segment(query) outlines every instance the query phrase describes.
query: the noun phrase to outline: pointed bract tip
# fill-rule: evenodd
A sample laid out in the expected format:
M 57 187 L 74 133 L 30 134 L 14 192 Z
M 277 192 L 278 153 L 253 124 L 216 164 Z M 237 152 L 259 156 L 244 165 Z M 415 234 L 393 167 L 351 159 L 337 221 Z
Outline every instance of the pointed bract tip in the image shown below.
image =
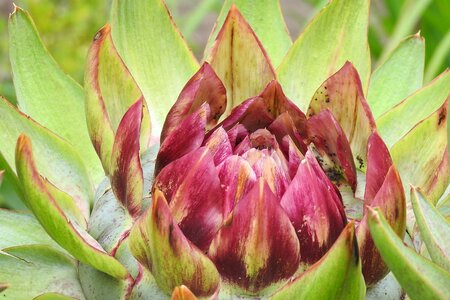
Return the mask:
M 171 298 L 171 300 L 196 300 L 197 298 L 189 289 L 189 288 L 183 285 L 182 285 L 174 288 Z
M 379 215 L 381 211 L 379 207 L 374 207 L 369 206 L 365 207 L 367 208 L 369 219 L 371 219 L 377 222 L 379 221 Z
M 13 8 L 13 10 L 9 15 L 10 18 L 20 12 L 23 12 L 23 9 L 18 6 L 13 2 L 12 4 Z
M 111 31 L 111 27 L 109 23 L 106 23 L 95 35 L 93 39 L 94 42 L 99 40 L 103 40 L 105 36 L 107 36 Z
M 21 133 L 18 138 L 17 140 L 16 147 L 16 155 L 17 157 L 17 153 L 21 153 L 23 150 L 29 148 L 27 147 L 31 147 L 31 142 L 29 138 L 25 133 Z

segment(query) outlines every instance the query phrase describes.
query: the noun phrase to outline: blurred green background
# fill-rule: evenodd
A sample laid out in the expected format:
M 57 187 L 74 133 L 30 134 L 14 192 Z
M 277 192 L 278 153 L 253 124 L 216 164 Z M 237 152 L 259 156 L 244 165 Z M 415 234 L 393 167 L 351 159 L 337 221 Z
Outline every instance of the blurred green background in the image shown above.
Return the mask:
M 420 30 L 422 36 L 426 37 L 426 69 L 425 80 L 429 81 L 450 65 L 450 0 L 372 0 L 369 38 L 374 68 L 394 48 L 401 39 Z M 16 0 L 15 3 L 30 12 L 43 39 L 49 50 L 64 70 L 78 81 L 82 83 L 85 57 L 92 38 L 96 32 L 107 20 L 110 0 Z M 222 0 L 166 0 L 167 5 L 180 29 L 197 57 L 201 58 L 203 49 L 221 7 Z M 291 36 L 295 39 L 315 13 L 326 4 L 328 0 L 281 0 L 281 5 Z M 0 0 L 0 94 L 13 102 L 15 98 L 10 71 L 8 55 L 8 43 L 7 22 L 9 13 L 13 10 L 12 0 Z

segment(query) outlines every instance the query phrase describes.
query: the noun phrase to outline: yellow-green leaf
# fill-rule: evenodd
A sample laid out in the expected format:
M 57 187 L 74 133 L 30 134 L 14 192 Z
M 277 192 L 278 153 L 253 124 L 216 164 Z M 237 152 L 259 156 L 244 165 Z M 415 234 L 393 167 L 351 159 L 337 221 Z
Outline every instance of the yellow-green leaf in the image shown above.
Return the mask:
M 60 136 L 67 140 L 79 153 L 85 164 L 89 166 L 89 172 L 96 183 L 102 179 L 103 175 L 100 162 L 89 139 L 87 130 L 84 106 L 84 95 L 82 87 L 67 75 L 63 71 L 47 51 L 40 38 L 33 22 L 28 13 L 16 7 L 9 20 L 9 36 L 10 56 L 14 82 L 19 107 L 21 111 L 29 115 L 38 122 Z
M 43 179 L 38 172 L 34 163 L 30 139 L 23 135 L 21 135 L 17 143 L 16 160 L 16 167 L 20 183 L 23 187 L 25 197 L 27 205 L 50 236 L 62 247 L 79 260 L 92 266 L 116 278 L 123 279 L 129 276 L 127 271 L 123 265 L 105 251 L 96 240 L 91 237 L 78 223 L 62 210 L 55 198 L 59 195 L 51 192 L 47 187 Z
M 360 76 L 364 91 L 367 89 L 370 72 L 370 55 L 367 38 L 369 15 L 369 0 L 333 0 L 314 18 L 295 42 L 278 68 L 277 73 L 286 95 L 299 106 L 301 110 L 305 111 L 313 94 L 322 83 L 342 66 L 346 61 L 350 61 L 356 68 Z
M 35 155 L 36 163 L 44 176 L 52 183 L 60 189 L 74 198 L 87 219 L 89 211 L 89 203 L 93 198 L 93 187 L 87 169 L 79 155 L 73 147 L 65 141 L 45 128 L 41 126 L 25 115 L 20 113 L 17 109 L 4 99 L 0 99 L 0 141 L 0 151 L 5 161 L 13 171 L 5 173 L 15 177 L 12 173 L 15 169 L 15 148 L 16 142 L 20 134 L 24 133 L 28 135 L 32 141 L 35 147 Z
M 449 163 L 448 158 L 447 123 L 448 100 L 441 107 L 428 117 L 418 124 L 406 135 L 392 147 L 391 152 L 392 158 L 398 169 L 401 176 L 405 191 L 409 190 L 409 184 L 419 187 L 426 197 L 434 204 L 437 202 L 447 187 L 450 177 Z
M 449 95 L 450 91 L 450 71 L 448 69 L 430 83 L 404 100 L 381 116 L 377 120 L 377 126 L 380 134 L 388 147 L 390 148 L 418 123 L 427 117 L 435 111 L 442 105 Z
M 368 94 L 368 101 L 374 117 L 377 118 L 415 91 L 421 88 L 423 83 L 425 56 L 425 40 L 418 34 L 405 38 L 390 55 L 385 62 L 374 71 L 370 79 L 370 84 Z

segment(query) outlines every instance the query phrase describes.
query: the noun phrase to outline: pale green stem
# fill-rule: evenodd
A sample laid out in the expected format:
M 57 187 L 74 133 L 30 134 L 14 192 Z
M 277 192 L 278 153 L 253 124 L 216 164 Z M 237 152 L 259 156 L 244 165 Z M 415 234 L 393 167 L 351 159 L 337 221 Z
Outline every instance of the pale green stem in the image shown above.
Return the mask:
M 450 30 L 449 30 L 444 37 L 440 42 L 434 52 L 430 60 L 425 73 L 425 83 L 431 81 L 437 74 L 442 64 L 450 53 Z
M 431 2 L 431 0 L 406 0 L 401 10 L 400 17 L 394 29 L 394 31 L 389 41 L 385 47 L 378 61 L 378 65 L 382 64 L 388 56 L 395 48 L 399 43 L 399 42 L 407 36 L 413 34 L 413 30 L 415 25 L 425 10 Z
M 220 1 L 216 0 L 205 0 L 200 3 L 190 15 L 189 17 L 184 24 L 183 34 L 186 39 L 190 38 L 193 32 L 195 32 L 198 27 L 207 13 Z

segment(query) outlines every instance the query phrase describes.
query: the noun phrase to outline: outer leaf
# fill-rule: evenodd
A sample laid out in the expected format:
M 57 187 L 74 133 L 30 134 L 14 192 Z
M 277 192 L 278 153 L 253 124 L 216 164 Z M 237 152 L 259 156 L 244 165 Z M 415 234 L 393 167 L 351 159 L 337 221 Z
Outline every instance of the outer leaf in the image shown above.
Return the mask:
M 51 239 L 36 219 L 31 214 L 23 213 L 0 209 L 0 250 L 6 248 L 14 246 L 31 245 L 35 244 L 46 245 L 60 251 L 65 251 L 56 243 Z
M 94 205 L 89 223 L 89 234 L 109 253 L 114 253 L 120 243 L 129 232 L 133 224 L 133 220 L 126 207 L 124 207 L 116 197 L 113 192 L 108 186 L 103 195 L 97 199 Z
M 15 87 L 19 106 L 21 110 L 52 131 L 69 141 L 80 154 L 84 162 L 90 166 L 90 173 L 96 182 L 99 182 L 103 175 L 99 161 L 91 144 L 87 132 L 86 119 L 84 111 L 84 100 L 83 89 L 72 79 L 63 72 L 47 51 L 42 43 L 31 17 L 17 6 L 9 21 L 10 45 L 10 56 Z
M 276 77 L 275 72 L 264 48 L 249 25 L 237 9 L 233 4 L 224 23 L 218 34 L 207 59 L 226 87 L 227 95 L 227 108 L 225 112 L 228 115 L 232 108 L 243 102 L 245 100 L 260 93 L 268 83 Z
M 131 72 L 147 101 L 155 135 L 160 133 L 167 113 L 177 98 L 183 86 L 194 73 L 198 67 L 196 60 L 190 51 L 170 16 L 163 1 L 159 0 L 115 0 L 112 5 L 112 36 L 118 52 Z
M 215 26 L 209 38 L 205 53 L 206 54 L 209 52 L 225 20 L 229 10 L 233 4 L 237 7 L 249 24 L 253 29 L 266 50 L 274 66 L 278 66 L 281 61 L 291 46 L 292 42 L 286 27 L 279 2 L 279 0 L 262 0 L 258 1 L 244 0 L 226 0 L 223 5 Z
M 140 159 L 140 147 L 139 142 L 141 123 L 143 115 L 143 99 L 141 98 L 133 104 L 124 116 L 118 127 L 111 155 L 111 182 L 112 188 L 119 201 L 126 207 L 132 216 L 136 216 L 140 213 L 142 208 L 143 186 L 143 174 Z
M 16 166 L 19 179 L 23 187 L 27 206 L 31 209 L 38 220 L 50 236 L 60 245 L 80 261 L 87 263 L 104 272 L 116 278 L 126 278 L 128 273 L 124 266 L 112 257 L 108 255 L 96 241 L 73 220 L 69 219 L 59 206 L 55 199 L 55 195 L 47 187 L 37 170 L 32 155 L 31 141 L 25 136 L 21 135 L 17 143 L 16 160 Z
M 304 273 L 285 286 L 275 294 L 271 299 L 297 299 L 301 300 L 312 299 L 327 299 L 331 300 L 344 299 L 364 299 L 366 289 L 361 271 L 361 262 L 359 258 L 358 246 L 356 241 L 354 223 L 350 222 L 344 229 L 341 234 L 332 247 L 324 257 L 311 267 Z
M 175 287 L 181 284 L 186 285 L 192 291 L 199 296 L 211 296 L 218 288 L 220 277 L 213 263 L 197 248 L 185 237 L 172 217 L 167 203 L 161 191 L 157 190 L 153 194 L 153 200 L 152 207 L 139 220 L 133 228 L 130 234 L 130 247 L 133 254 L 139 262 L 151 271 L 160 289 L 167 294 L 170 295 Z
M 47 246 L 41 245 L 28 245 L 26 246 L 14 247 L 6 249 L 0 255 L 0 282 L 8 282 L 9 287 L 0 293 L 0 297 L 7 299 L 29 299 L 40 295 L 44 293 L 55 292 L 78 299 L 85 299 L 82 289 L 78 280 L 76 262 L 65 255 Z
M 86 105 L 86 111 L 88 128 L 91 139 L 95 149 L 101 160 L 106 173 L 109 174 L 109 170 L 114 136 L 121 120 L 130 107 L 139 99 L 142 97 L 142 94 L 117 52 L 112 41 L 110 26 L 107 24 L 98 32 L 89 51 L 85 77 Z M 147 109 L 144 107 L 143 111 L 144 117 L 142 135 L 144 149 L 147 147 L 151 128 Z
M 21 133 L 26 133 L 30 138 L 35 146 L 35 155 L 36 163 L 44 176 L 52 183 L 65 192 L 72 196 L 87 219 L 89 208 L 89 202 L 93 199 L 92 191 L 92 187 L 86 167 L 78 154 L 72 146 L 31 119 L 18 111 L 4 99 L 0 99 L 0 141 L 0 150 L 5 160 L 12 169 L 15 166 L 14 161 L 15 145 L 18 138 Z
M 391 152 L 394 163 L 396 164 L 401 175 L 405 190 L 408 190 L 410 184 L 420 187 L 425 196 L 434 204 L 437 202 L 449 183 L 450 175 L 448 156 L 447 125 L 448 99 L 438 110 L 418 124 L 406 135 L 392 147 Z
M 333 0 L 314 18 L 294 43 L 277 70 L 278 77 L 288 97 L 296 103 L 301 110 L 305 111 L 313 94 L 323 81 L 334 73 L 347 61 L 352 62 L 360 75 L 364 91 L 367 87 L 370 73 L 370 54 L 367 39 L 367 33 L 369 17 L 369 0 Z
M 418 34 L 405 38 L 393 51 L 384 63 L 374 71 L 370 79 L 370 84 L 368 94 L 368 102 L 375 118 L 377 118 L 381 115 L 400 102 L 409 95 L 422 87 L 423 81 L 425 57 L 425 40 Z
M 160 300 L 168 300 L 168 294 L 165 294 L 158 286 L 153 276 L 147 269 L 143 268 L 141 272 L 137 278 L 136 278 L 134 286 L 131 295 L 130 300 L 145 300 L 147 296 L 147 298 L 151 297 L 151 299 Z
M 388 146 L 390 148 L 418 123 L 437 110 L 445 101 L 449 95 L 450 91 L 450 71 L 446 70 L 429 84 L 407 98 L 377 119 L 378 130 L 383 139 Z
M 132 282 L 128 280 L 122 279 L 118 279 L 110 276 L 90 266 L 83 263 L 79 263 L 78 270 L 80 283 L 83 289 L 83 291 L 87 299 L 127 299 L 127 294 L 129 294 L 131 288 Z
M 443 269 L 416 253 L 414 250 L 404 245 L 402 241 L 391 228 L 378 209 L 369 209 L 369 228 L 375 243 L 384 260 L 406 292 L 411 299 L 446 299 L 450 293 L 450 274 Z
M 0 206 L 5 207 L 11 209 L 25 209 L 25 207 L 22 200 L 23 196 L 21 190 L 21 188 L 16 175 L 7 162 L 0 151 L 0 168 L 3 173 L 3 180 L 0 186 Z M 0 147 L 1 150 L 1 144 Z
M 429 203 L 417 189 L 411 187 L 411 200 L 417 224 L 421 234 L 421 238 L 426 244 L 428 252 L 435 263 L 450 272 L 450 225 L 434 206 Z

